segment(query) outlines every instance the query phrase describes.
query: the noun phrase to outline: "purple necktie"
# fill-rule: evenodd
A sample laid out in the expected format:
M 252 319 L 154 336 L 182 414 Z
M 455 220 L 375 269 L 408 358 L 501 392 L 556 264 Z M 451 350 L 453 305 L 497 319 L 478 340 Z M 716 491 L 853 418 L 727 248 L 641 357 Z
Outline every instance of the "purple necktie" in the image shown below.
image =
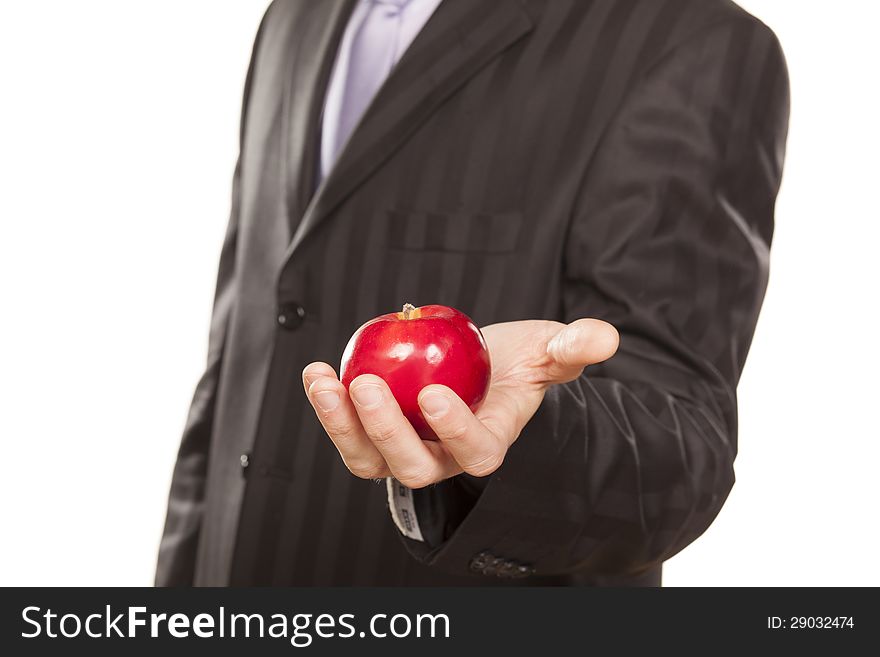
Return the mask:
M 370 6 L 353 36 L 348 60 L 345 64 L 346 72 L 344 90 L 336 130 L 324 138 L 329 138 L 329 162 L 324 163 L 329 166 L 336 160 L 373 98 L 395 64 L 401 23 L 401 14 L 410 0 L 369 0 Z

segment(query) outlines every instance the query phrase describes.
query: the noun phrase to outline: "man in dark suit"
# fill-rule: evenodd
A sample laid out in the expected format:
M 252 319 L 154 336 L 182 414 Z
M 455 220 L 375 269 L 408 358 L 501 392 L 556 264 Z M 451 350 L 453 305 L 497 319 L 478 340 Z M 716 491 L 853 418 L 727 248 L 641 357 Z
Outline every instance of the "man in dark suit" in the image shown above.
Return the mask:
M 197 388 L 175 469 L 156 579 L 159 585 L 537 584 L 659 585 L 661 564 L 700 535 L 716 517 L 732 485 L 737 441 L 735 392 L 766 287 L 775 198 L 780 184 L 788 115 L 788 85 L 784 59 L 772 31 L 727 0 L 442 0 L 275 0 L 259 28 L 246 86 L 231 218 L 221 259 L 206 371 Z M 379 377 L 356 379 L 349 397 L 332 371 L 350 334 L 364 321 L 406 303 L 453 305 L 484 326 L 495 372 L 487 402 L 474 417 L 446 388 L 427 388 L 421 406 L 442 441 L 425 444 L 414 436 Z

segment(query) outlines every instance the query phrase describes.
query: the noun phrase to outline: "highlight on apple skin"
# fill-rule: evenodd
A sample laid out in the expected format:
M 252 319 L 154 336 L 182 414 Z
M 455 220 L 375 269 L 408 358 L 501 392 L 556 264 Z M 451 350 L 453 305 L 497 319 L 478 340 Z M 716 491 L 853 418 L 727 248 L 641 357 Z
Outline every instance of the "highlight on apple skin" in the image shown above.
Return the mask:
M 453 308 L 440 305 L 427 305 L 418 308 L 406 303 L 402 311 L 382 315 L 365 323 L 351 336 L 342 356 L 340 377 L 347 390 L 355 378 L 363 374 L 374 374 L 386 382 L 404 414 L 422 439 L 433 440 L 438 438 L 424 419 L 418 404 L 418 394 L 426 385 L 439 384 L 449 387 L 475 412 L 487 395 L 491 374 L 491 367 L 488 349 L 479 328 L 467 315 Z

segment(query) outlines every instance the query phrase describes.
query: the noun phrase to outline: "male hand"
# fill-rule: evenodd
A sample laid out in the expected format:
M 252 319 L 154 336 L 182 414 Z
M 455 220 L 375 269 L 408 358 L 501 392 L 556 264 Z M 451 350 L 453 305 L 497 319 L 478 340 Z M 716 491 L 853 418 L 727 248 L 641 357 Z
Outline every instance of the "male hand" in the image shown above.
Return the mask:
M 580 376 L 586 366 L 608 360 L 616 351 L 619 341 L 618 332 L 608 323 L 593 319 L 581 319 L 567 325 L 558 322 L 535 320 L 499 323 L 481 329 L 490 353 L 492 372 L 489 390 L 483 403 L 475 414 L 450 388 L 440 385 L 428 385 L 419 393 L 419 404 L 426 420 L 438 436 L 440 441 L 423 441 L 404 416 L 385 382 L 378 376 L 365 374 L 353 379 L 347 392 L 330 365 L 319 362 L 309 364 L 303 371 L 303 382 L 308 397 L 322 425 L 337 448 L 348 469 L 357 477 L 375 479 L 393 476 L 408 488 L 421 488 L 464 472 L 479 477 L 490 475 L 501 465 L 508 450 L 539 407 L 549 386 L 571 381 Z

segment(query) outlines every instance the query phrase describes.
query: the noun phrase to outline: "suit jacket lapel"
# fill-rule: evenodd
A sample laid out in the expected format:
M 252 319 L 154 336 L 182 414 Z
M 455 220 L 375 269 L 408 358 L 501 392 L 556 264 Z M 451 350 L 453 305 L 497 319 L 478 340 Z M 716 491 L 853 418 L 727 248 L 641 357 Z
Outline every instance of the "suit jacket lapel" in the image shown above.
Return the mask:
M 294 69 L 285 79 L 282 119 L 285 151 L 282 161 L 285 168 L 283 179 L 287 185 L 287 216 L 291 224 L 291 233 L 305 212 L 314 191 L 318 173 L 320 136 L 320 121 L 325 96 L 337 50 L 352 10 L 358 0 L 321 0 L 311 4 L 311 14 L 300 24 L 304 27 L 294 35 L 289 60 Z
M 331 171 L 321 184 L 307 206 L 286 253 L 286 262 L 308 234 L 383 163 L 447 97 L 496 56 L 532 29 L 532 21 L 517 0 L 444 0 L 396 66 L 370 106 Z M 317 153 L 315 149 L 299 166 L 317 166 Z M 320 127 L 316 119 L 311 127 L 316 144 Z M 298 132 L 297 141 L 305 141 L 305 133 Z M 321 99 L 327 85 L 325 80 L 320 89 Z

